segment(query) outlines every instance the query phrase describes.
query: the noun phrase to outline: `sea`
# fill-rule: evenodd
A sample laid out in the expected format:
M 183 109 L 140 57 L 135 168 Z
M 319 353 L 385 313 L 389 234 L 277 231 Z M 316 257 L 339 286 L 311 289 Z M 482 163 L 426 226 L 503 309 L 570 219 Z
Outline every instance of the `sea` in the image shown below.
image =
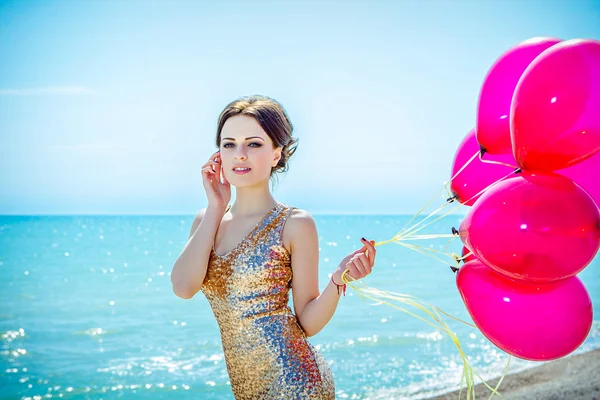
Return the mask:
M 187 240 L 193 216 L 89 216 L 0 216 L 0 399 L 233 399 L 216 322 L 206 298 L 200 293 L 190 300 L 179 299 L 172 292 L 170 274 L 173 264 Z M 462 361 L 452 339 L 426 322 L 388 305 L 363 299 L 349 287 L 346 297 L 342 297 L 334 317 L 322 331 L 309 339 L 327 360 L 334 374 L 337 399 L 422 399 L 460 388 Z M 431 238 L 412 243 L 443 253 L 438 258 L 392 243 L 379 246 L 374 272 L 362 281 L 364 285 L 384 291 L 415 296 L 453 316 L 471 322 L 470 318 L 456 287 L 455 275 L 443 255 L 462 251 L 460 239 Z M 381 241 L 388 240 L 409 223 L 411 215 L 315 215 L 320 243 L 319 285 L 324 288 L 341 259 L 360 246 L 360 237 Z M 476 373 L 486 380 L 501 374 L 510 357 L 486 339 L 479 330 L 447 317 L 446 321 L 458 337 Z M 600 256 L 579 274 L 593 301 L 595 320 L 588 338 L 574 353 L 584 352 L 600 347 Z M 419 233 L 447 234 L 460 225 L 461 216 L 452 214 L 433 223 Z M 508 371 L 514 372 L 541 364 L 512 357 Z

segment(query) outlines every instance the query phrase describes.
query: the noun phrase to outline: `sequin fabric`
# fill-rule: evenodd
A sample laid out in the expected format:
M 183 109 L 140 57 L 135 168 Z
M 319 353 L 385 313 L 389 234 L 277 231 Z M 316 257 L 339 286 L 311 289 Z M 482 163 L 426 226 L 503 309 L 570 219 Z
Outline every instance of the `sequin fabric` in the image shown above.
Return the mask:
M 282 203 L 278 203 L 230 253 L 221 256 L 212 250 L 206 275 L 202 290 L 209 302 L 219 325 L 226 363 L 235 399 L 335 399 L 332 372 L 320 353 L 311 345 L 288 305 L 289 293 L 292 278 L 291 257 L 283 245 L 282 237 L 283 227 L 293 208 Z

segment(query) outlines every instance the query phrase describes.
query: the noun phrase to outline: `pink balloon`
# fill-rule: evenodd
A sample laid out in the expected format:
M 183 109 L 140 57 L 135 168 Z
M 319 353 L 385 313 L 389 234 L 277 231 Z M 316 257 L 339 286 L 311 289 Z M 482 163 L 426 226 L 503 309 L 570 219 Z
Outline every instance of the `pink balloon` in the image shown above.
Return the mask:
M 578 163 L 568 168 L 556 171 L 558 173 L 569 178 L 584 189 L 594 200 L 600 208 L 600 151 L 588 159 L 580 163 Z
M 515 90 L 511 106 L 510 120 L 513 153 L 520 166 L 525 170 L 552 171 L 573 165 L 590 157 L 600 150 L 600 41 L 576 39 L 562 42 L 546 50 L 532 62 L 522 76 Z
M 527 40 L 518 44 L 500 56 L 488 72 L 481 89 L 479 97 L 477 115 L 477 140 L 488 153 L 494 154 L 511 153 L 510 125 L 510 110 L 513 93 L 521 76 L 531 62 L 545 50 L 560 42 L 560 39 L 554 38 L 541 37 Z
M 513 172 L 514 168 L 503 165 L 482 162 L 478 156 L 465 168 L 457 175 L 458 171 L 479 151 L 479 145 L 476 138 L 475 130 L 471 130 L 465 137 L 459 146 L 454 159 L 452 169 L 452 177 L 456 177 L 451 181 L 451 188 L 452 192 L 460 203 L 471 207 L 475 201 L 480 197 L 479 192 L 498 180 L 505 177 Z M 492 155 L 487 153 L 482 156 L 483 161 L 497 161 L 512 165 L 516 168 L 516 162 L 511 154 Z
M 573 277 L 560 281 L 543 284 L 536 284 L 514 281 L 496 272 L 477 260 L 466 263 L 460 268 L 457 275 L 457 287 L 468 311 L 476 325 L 487 338 L 499 348 L 510 354 L 523 359 L 538 361 L 557 359 L 570 353 L 582 344 L 590 331 L 593 319 L 593 311 L 591 299 L 585 287 L 578 277 Z
M 464 260 L 465 263 L 474 260 L 478 260 L 466 246 L 463 246 L 461 256 L 466 258 Z M 469 255 L 465 257 L 466 256 L 465 255 L 469 254 Z
M 600 246 L 600 211 L 591 197 L 583 190 L 569 179 L 557 174 L 525 172 L 497 184 L 481 196 L 467 214 L 461 224 L 459 233 L 464 244 L 482 261 L 495 270 L 512 278 L 536 282 L 548 282 L 573 276 L 582 270 L 592 261 Z

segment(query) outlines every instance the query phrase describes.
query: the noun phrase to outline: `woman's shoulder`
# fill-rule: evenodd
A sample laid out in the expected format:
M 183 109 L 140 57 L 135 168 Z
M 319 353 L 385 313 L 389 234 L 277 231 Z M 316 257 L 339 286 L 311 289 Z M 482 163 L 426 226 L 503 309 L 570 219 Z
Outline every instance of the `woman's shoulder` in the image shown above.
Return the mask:
M 196 230 L 199 226 L 206 214 L 207 210 L 207 208 L 201 208 L 195 215 L 193 219 L 191 228 L 190 233 L 190 238 L 192 235 Z M 226 212 L 230 209 L 231 205 L 228 205 L 226 208 L 225 212 Z
M 293 207 L 290 213 L 285 224 L 284 231 L 284 238 L 287 243 L 291 244 L 298 240 L 306 239 L 306 238 L 317 234 L 317 230 L 315 221 L 312 215 L 306 210 Z
M 314 219 L 312 215 L 306 210 L 291 206 L 285 206 L 288 210 L 288 220 L 287 224 L 291 224 L 298 225 L 314 223 Z
M 207 208 L 201 208 L 195 215 L 192 224 L 193 226 L 197 227 L 201 222 L 205 216 L 206 214 Z
M 207 210 L 207 208 L 202 208 L 195 214 L 194 219 L 194 223 L 200 223 L 206 214 Z M 228 204 L 223 212 L 226 213 L 230 210 L 231 206 L 231 204 Z

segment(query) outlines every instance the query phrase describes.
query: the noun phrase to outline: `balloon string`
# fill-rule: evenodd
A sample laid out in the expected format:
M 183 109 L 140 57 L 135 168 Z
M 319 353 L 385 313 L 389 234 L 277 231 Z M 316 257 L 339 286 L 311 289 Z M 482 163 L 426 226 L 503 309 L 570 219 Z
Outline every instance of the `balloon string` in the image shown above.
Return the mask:
M 424 229 L 428 226 L 442 219 L 456 210 L 460 205 L 450 210 L 425 224 L 421 221 L 420 223 L 416 224 L 407 231 L 401 231 L 392 238 L 387 240 L 374 243 L 376 247 L 389 243 L 395 243 L 403 246 L 407 248 L 418 252 L 433 259 L 441 262 L 446 265 L 454 266 L 460 269 L 460 262 L 473 253 L 471 252 L 461 258 L 449 252 L 449 245 L 457 236 L 453 234 L 423 234 L 417 235 L 418 232 Z M 439 239 L 437 238 L 450 238 L 447 244 L 445 253 L 437 250 L 406 243 L 407 241 Z M 483 193 L 493 186 L 514 174 L 514 171 L 504 177 L 489 185 L 473 196 L 468 201 Z M 431 217 L 450 203 L 446 203 L 426 217 Z M 436 253 L 445 257 L 449 257 L 450 260 L 441 258 L 430 253 Z
M 460 261 L 461 261 L 458 255 L 454 253 L 450 253 L 449 246 L 450 248 L 450 243 L 457 238 L 457 235 L 453 235 L 452 238 L 450 238 L 446 244 L 446 254 L 450 254 L 453 259 L 458 265 Z
M 441 218 L 438 218 L 425 224 L 426 221 L 434 216 L 448 206 L 449 202 L 446 202 L 428 215 L 422 220 L 418 222 L 409 228 L 405 228 L 396 234 L 396 237 L 400 238 L 401 237 L 407 237 L 411 233 L 415 233 L 421 230 L 421 227 L 425 227 L 429 225 L 434 222 L 438 221 Z M 443 218 L 447 213 L 441 216 Z
M 438 197 L 441 192 L 443 192 L 446 188 L 445 186 L 437 192 L 435 196 L 434 196 L 415 214 L 411 218 L 405 225 L 397 234 L 397 235 L 402 232 L 407 231 L 418 225 L 422 223 L 426 220 L 431 216 L 438 212 L 445 207 L 449 203 L 447 202 L 431 213 L 421 221 L 417 222 L 415 225 L 408 228 L 406 227 L 409 225 Z
M 460 268 L 460 262 L 463 258 L 459 257 L 454 253 L 450 253 L 448 248 L 452 240 L 456 239 L 456 236 L 452 235 L 453 236 L 448 242 L 446 246 L 446 251 L 444 252 L 431 248 L 419 246 L 403 242 L 395 242 L 395 243 L 410 249 L 418 252 L 433 259 L 441 262 L 447 265 L 455 266 L 456 268 Z M 443 256 L 451 258 L 449 260 L 443 259 L 430 253 L 436 253 Z
M 416 224 L 412 229 L 402 233 L 398 238 L 398 240 L 406 240 L 411 237 L 416 235 L 416 234 L 430 225 L 444 218 L 450 214 L 456 211 L 461 206 L 460 204 L 445 213 L 432 220 L 425 224 L 423 220 L 420 224 Z M 449 203 L 445 203 L 445 204 L 435 211 L 436 212 L 439 210 L 444 208 Z M 437 234 L 439 235 L 446 235 L 444 234 Z M 430 216 L 434 215 L 432 213 Z M 446 236 L 439 236 L 444 237 Z
M 441 206 L 437 209 L 433 211 L 425 218 L 421 221 L 407 229 L 404 229 L 399 232 L 391 239 L 380 243 L 383 244 L 403 239 L 406 240 L 412 236 L 416 236 L 415 234 L 426 227 L 435 222 L 443 218 L 453 212 L 461 206 L 459 205 L 445 214 L 442 215 L 426 224 L 424 224 L 426 220 L 433 216 L 439 212 L 447 206 L 451 202 L 446 202 Z M 437 234 L 437 237 L 447 237 L 446 234 Z
M 517 172 L 515 171 L 511 171 L 510 173 L 490 184 L 488 186 L 481 190 L 466 201 L 464 202 L 466 203 L 481 195 L 497 184 L 503 181 L 512 175 L 513 175 Z
M 406 241 L 413 240 L 424 240 L 442 238 L 447 238 L 456 236 L 453 234 L 430 234 L 416 235 L 416 234 L 408 237 L 404 237 L 403 240 L 408 240 Z
M 485 160 L 482 158 L 484 154 L 480 153 L 479 156 L 480 161 L 483 163 L 494 164 L 501 165 L 509 167 L 513 169 L 516 169 L 520 167 L 513 165 L 506 163 L 498 161 L 490 160 Z
M 404 232 L 410 231 L 422 224 L 428 219 L 444 208 L 455 199 L 451 196 L 443 205 L 439 207 L 422 220 L 417 223 L 409 228 L 405 228 L 414 221 L 438 196 L 444 189 L 450 194 L 452 193 L 448 188 L 450 183 L 466 168 L 476 159 L 478 155 L 481 156 L 481 151 L 477 151 L 472 157 L 453 175 L 448 183 L 439 191 L 408 221 L 400 232 L 396 236 L 400 235 L 403 231 Z
M 429 253 L 440 253 L 445 256 L 448 256 L 448 254 L 440 252 L 434 249 L 417 246 L 406 243 L 400 242 L 396 243 L 407 248 L 418 252 L 424 255 L 448 265 L 448 261 Z M 457 266 L 459 265 L 455 258 L 450 256 L 451 258 L 451 262 Z
M 444 187 L 437 192 L 417 213 L 413 215 L 413 216 L 405 225 L 402 231 L 410 230 L 410 228 L 406 230 L 406 226 L 410 224 L 438 197 L 440 193 L 444 191 L 444 188 L 450 195 L 451 191 L 448 190 L 448 185 L 444 185 Z M 450 180 L 450 182 L 456 178 L 470 163 L 474 161 L 474 160 L 481 152 L 479 151 L 473 155 L 454 175 Z M 441 209 L 447 204 L 451 201 L 452 197 L 450 197 L 446 203 L 442 206 L 432 213 L 430 215 L 437 212 Z M 425 220 L 418 222 L 420 223 L 424 222 L 429 216 L 424 219 Z
M 367 299 L 375 301 L 375 304 L 383 304 L 392 307 L 424 322 L 439 331 L 448 335 L 456 347 L 463 362 L 463 370 L 461 376 L 460 385 L 459 400 L 461 398 L 463 387 L 463 383 L 466 385 L 467 399 L 475 398 L 475 382 L 474 375 L 481 380 L 486 387 L 492 392 L 489 398 L 492 399 L 494 395 L 503 396 L 497 391 L 506 374 L 510 363 L 511 357 L 509 356 L 508 362 L 498 383 L 494 389 L 488 385 L 482 377 L 474 371 L 465 353 L 458 337 L 450 328 L 443 318 L 441 314 L 445 315 L 468 326 L 476 328 L 476 326 L 472 324 L 455 317 L 436 307 L 431 305 L 419 298 L 409 295 L 383 291 L 368 287 L 362 283 L 353 279 L 345 270 L 342 276 L 342 281 L 353 289 L 361 299 L 368 304 Z M 407 306 L 413 307 L 425 314 L 424 316 L 415 313 L 384 299 L 388 299 Z
M 503 177 L 492 183 L 465 201 L 465 203 L 469 202 L 475 198 L 481 195 L 488 190 L 500 182 L 504 180 L 509 177 L 515 173 L 515 171 L 511 171 L 511 172 Z M 419 231 L 423 228 L 429 225 L 434 222 L 436 222 L 446 216 L 458 209 L 461 206 L 459 205 L 437 219 L 418 229 L 419 230 L 414 230 L 407 235 L 410 235 Z M 446 203 L 440 207 L 440 209 L 444 207 L 450 203 Z
M 441 218 L 436 219 L 427 224 L 424 224 L 430 217 L 436 214 L 450 203 L 453 198 L 449 198 L 447 202 L 431 213 L 425 218 L 416 224 L 407 229 L 405 228 L 394 237 L 397 239 L 401 237 L 405 238 L 419 231 L 423 228 L 441 219 Z M 456 178 L 479 154 L 480 161 L 484 162 L 498 164 L 502 164 L 506 166 L 513 167 L 511 165 L 499 162 L 493 161 L 482 160 L 481 156 L 481 152 L 477 152 L 463 165 L 451 179 L 450 182 Z M 515 173 L 515 171 L 512 171 L 504 177 L 499 179 L 481 190 L 466 201 L 465 203 L 470 201 L 479 196 L 492 187 Z M 434 197 L 416 214 L 411 219 L 409 223 L 411 222 L 433 201 Z M 457 209 L 458 207 L 443 215 L 446 216 Z M 418 225 L 424 225 L 421 227 Z M 448 185 L 444 186 L 447 188 Z
M 343 282 L 349 285 L 364 302 L 367 298 L 376 302 L 376 304 L 384 304 L 408 314 L 432 326 L 436 329 L 447 334 L 454 343 L 463 362 L 463 370 L 461 375 L 459 398 L 461 398 L 464 383 L 466 385 L 467 399 L 475 398 L 475 377 L 476 375 L 491 392 L 490 399 L 495 395 L 502 397 L 498 389 L 507 372 L 510 361 L 510 357 L 501 377 L 495 388 L 490 387 L 473 369 L 461 345 L 460 341 L 443 319 L 440 313 L 474 328 L 475 326 L 451 315 L 436 307 L 432 306 L 413 296 L 397 294 L 367 287 L 353 279 L 348 279 L 346 270 L 342 275 Z M 451 257 L 453 262 L 458 265 L 459 261 L 467 257 L 471 252 L 461 258 L 449 255 L 448 248 L 452 240 L 457 236 L 453 234 L 416 234 L 422 230 L 457 210 L 460 206 L 455 207 L 432 220 L 426 223 L 425 222 L 441 211 L 455 199 L 450 197 L 443 205 L 439 207 L 422 220 L 406 229 L 433 201 L 439 193 L 431 200 L 408 221 L 404 228 L 391 239 L 375 243 L 375 246 L 391 243 L 395 243 L 447 264 L 447 261 L 433 254 L 439 254 Z M 431 248 L 427 248 L 408 243 L 405 241 L 416 240 L 429 240 L 438 238 L 450 238 L 446 246 L 446 253 Z M 389 299 L 416 308 L 430 317 L 433 322 L 424 317 L 382 299 Z M 496 184 L 512 175 L 514 171 L 504 177 L 489 185 L 478 193 L 471 197 L 467 202 L 480 195 Z M 479 155 L 481 160 L 481 152 L 478 152 L 451 178 L 451 182 Z M 439 191 L 448 190 L 448 184 Z
M 450 203 L 447 202 L 436 210 L 432 212 L 429 216 L 419 223 L 415 224 L 411 229 L 413 230 L 403 231 L 398 234 L 392 239 L 385 242 L 386 243 L 394 241 L 407 240 L 418 232 L 430 225 L 440 220 L 458 209 L 461 206 L 459 205 L 444 214 L 433 220 L 428 222 L 427 224 L 422 224 L 425 220 L 434 214 L 438 212 Z M 474 195 L 465 202 L 467 202 L 479 196 L 500 182 L 515 174 L 515 171 L 511 171 L 510 173 L 494 182 Z M 444 237 L 443 235 L 438 237 Z
M 495 394 L 496 394 L 502 398 L 504 397 L 497 391 L 505 377 L 508 371 L 509 366 L 512 359 L 512 355 L 509 355 L 507 363 L 499 380 L 494 389 L 491 389 L 484 381 L 484 383 L 487 388 L 492 390 L 492 392 L 489 398 L 490 399 L 492 399 Z
M 457 261 L 461 261 L 465 260 L 470 256 L 474 254 L 472 251 L 469 251 L 463 255 L 462 256 L 462 257 L 457 258 Z
M 456 178 L 474 159 L 478 156 L 481 158 L 481 152 L 479 149 L 455 174 L 450 180 L 450 182 Z
M 460 207 L 459 205 L 444 214 L 424 225 L 422 220 L 419 227 L 418 223 L 406 231 L 402 231 L 398 233 L 391 239 L 385 241 L 377 242 L 375 246 L 386 244 L 392 242 L 399 243 L 400 241 L 424 239 L 428 239 L 450 237 L 454 235 L 448 234 L 435 234 L 421 235 L 417 236 L 416 233 L 420 231 L 430 225 L 442 219 Z M 446 203 L 430 214 L 427 218 L 430 217 L 449 204 L 450 203 Z

